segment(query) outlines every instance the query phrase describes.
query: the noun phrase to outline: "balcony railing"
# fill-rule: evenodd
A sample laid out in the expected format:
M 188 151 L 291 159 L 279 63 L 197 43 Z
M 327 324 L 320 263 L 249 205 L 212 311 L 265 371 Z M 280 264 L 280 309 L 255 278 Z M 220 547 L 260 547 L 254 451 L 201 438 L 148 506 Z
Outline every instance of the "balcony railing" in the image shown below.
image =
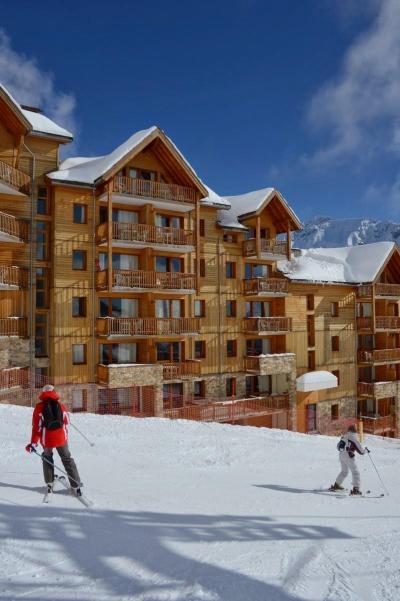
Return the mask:
M 5 318 L 0 318 L 0 336 L 8 336 L 27 337 L 27 319 L 22 317 L 9 317 Z
M 22 368 L 16 367 L 11 368 L 0 369 L 0 389 L 2 390 L 11 388 L 16 387 L 27 387 L 29 384 L 29 367 Z
M 289 282 L 286 280 L 278 278 L 253 278 L 244 280 L 244 294 L 253 295 L 261 294 L 284 295 L 288 294 L 289 288 Z
M 268 254 L 268 255 L 287 256 L 287 243 L 285 240 L 267 239 L 261 238 L 260 243 L 261 253 Z M 244 256 L 253 256 L 257 255 L 257 243 L 256 238 L 252 238 L 243 242 L 243 252 Z
M 148 317 L 144 318 L 132 317 L 107 317 L 105 318 L 98 318 L 97 323 L 97 330 L 99 335 L 108 336 L 164 336 L 200 333 L 200 319 L 193 317 L 167 318 L 162 318 Z
M 201 362 L 198 360 L 187 360 L 180 362 L 172 362 L 163 364 L 163 379 L 166 380 L 182 379 L 200 376 L 201 370 Z
M 292 329 L 292 319 L 287 317 L 252 317 L 243 319 L 243 327 L 246 332 L 269 333 L 273 334 L 274 333 L 290 332 Z
M 386 416 L 379 416 L 375 417 L 367 416 L 359 416 L 359 418 L 363 424 L 363 429 L 365 433 L 373 434 L 377 434 L 390 431 L 394 431 L 396 429 L 396 425 L 394 416 L 390 415 Z
M 29 176 L 23 172 L 0 160 L 0 179 L 10 186 L 21 192 L 25 193 L 29 193 L 30 180 Z
M 116 176 L 113 180 L 113 191 L 117 193 L 149 198 L 178 201 L 180 202 L 195 203 L 197 195 L 196 189 L 175 184 L 172 184 L 122 176 Z
M 25 288 L 27 285 L 27 271 L 16 266 L 0 266 L 0 286 L 13 286 L 21 288 Z
M 248 399 L 235 400 L 223 403 L 219 402 L 199 405 L 187 406 L 164 410 L 164 417 L 172 419 L 183 419 L 206 422 L 224 422 L 235 421 L 246 418 L 270 414 L 289 409 L 289 399 L 288 395 L 271 395 L 271 396 Z
M 0 232 L 4 233 L 11 236 L 15 237 L 22 241 L 26 241 L 28 236 L 28 223 L 17 219 L 12 215 L 6 213 L 0 212 Z
M 133 271 L 128 270 L 114 269 L 112 286 L 115 287 L 141 289 L 185 290 L 194 290 L 196 286 L 196 278 L 195 274 L 175 272 Z M 107 286 L 107 269 L 97 273 L 97 289 L 105 289 Z
M 396 316 L 375 316 L 375 330 L 391 330 L 400 329 L 400 317 Z M 367 317 L 357 317 L 357 326 L 359 330 L 373 330 L 373 318 L 369 316 Z
M 398 395 L 399 380 L 389 380 L 389 381 L 375 382 L 358 382 L 357 386 L 357 390 L 358 396 L 362 397 L 363 396 L 377 399 L 388 398 L 394 397 Z
M 396 361 L 400 361 L 400 348 L 396 348 L 392 349 L 365 350 L 359 350 L 357 354 L 357 358 L 359 363 L 388 363 Z
M 184 246 L 194 246 L 194 231 L 170 227 L 164 227 L 144 224 L 140 224 L 120 222 L 112 222 L 112 236 L 113 240 L 151 245 Z M 107 223 L 102 223 L 97 228 L 97 242 L 100 243 L 107 240 Z
M 396 284 L 382 283 L 377 283 L 375 286 L 375 292 L 376 296 L 393 297 L 400 297 L 400 285 Z

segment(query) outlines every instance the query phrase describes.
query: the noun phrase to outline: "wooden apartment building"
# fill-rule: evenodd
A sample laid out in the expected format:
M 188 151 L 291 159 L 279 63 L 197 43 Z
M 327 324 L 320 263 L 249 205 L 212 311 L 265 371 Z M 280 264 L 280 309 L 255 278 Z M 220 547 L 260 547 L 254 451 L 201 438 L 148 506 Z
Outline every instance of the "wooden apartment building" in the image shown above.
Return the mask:
M 106 397 L 110 410 L 119 411 L 130 398 L 130 413 L 290 428 L 305 432 L 329 431 L 362 414 L 367 429 L 393 435 L 397 432 L 400 337 L 400 261 L 397 248 L 386 242 L 373 251 L 377 258 L 365 281 L 324 270 L 327 257 L 292 249 L 291 233 L 301 228 L 299 220 L 277 189 L 269 188 L 237 196 L 221 197 L 207 187 L 164 132 L 155 126 L 136 133 L 109 154 L 101 157 L 59 159 L 60 146 L 71 141 L 72 135 L 36 110 L 22 106 L 0 87 L 0 398 L 10 402 L 17 387 L 34 389 L 34 383 L 44 377 L 64 388 L 73 407 L 90 409 L 94 385 L 99 404 Z M 313 260 L 319 274 L 308 268 Z

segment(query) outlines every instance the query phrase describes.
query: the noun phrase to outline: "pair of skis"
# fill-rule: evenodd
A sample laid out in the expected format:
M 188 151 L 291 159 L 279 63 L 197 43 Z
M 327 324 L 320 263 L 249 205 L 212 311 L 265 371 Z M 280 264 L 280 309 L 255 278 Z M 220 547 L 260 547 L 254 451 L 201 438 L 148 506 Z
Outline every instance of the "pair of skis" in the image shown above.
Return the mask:
M 73 489 L 69 485 L 64 475 L 60 476 L 55 475 L 54 483 L 52 488 L 47 490 L 44 495 L 42 502 L 47 504 L 50 502 L 51 498 L 54 493 L 54 485 L 59 482 L 63 487 L 72 493 L 75 498 L 81 502 L 84 506 L 88 508 L 93 506 L 93 502 L 84 495 L 82 494 L 79 495 L 73 492 Z
M 343 489 L 342 491 L 338 490 L 322 489 L 317 489 L 313 491 L 321 494 L 326 494 L 330 496 L 334 496 L 337 498 L 347 498 L 345 497 L 354 498 L 381 498 L 385 496 L 384 493 L 375 494 L 368 490 L 361 494 L 356 495 L 350 493 L 349 489 Z

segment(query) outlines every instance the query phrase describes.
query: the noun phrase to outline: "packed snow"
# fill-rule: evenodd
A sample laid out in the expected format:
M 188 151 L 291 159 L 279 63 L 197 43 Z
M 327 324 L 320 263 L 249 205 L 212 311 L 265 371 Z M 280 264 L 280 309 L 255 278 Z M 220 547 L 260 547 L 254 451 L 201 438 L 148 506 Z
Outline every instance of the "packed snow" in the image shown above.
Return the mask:
M 0 601 L 71 601 L 398 601 L 400 593 L 400 526 L 399 493 L 400 443 L 371 437 L 366 441 L 391 495 L 380 498 L 356 498 L 315 491 L 332 483 L 339 470 L 335 438 L 302 435 L 278 430 L 156 419 L 138 419 L 116 416 L 72 415 L 73 422 L 96 444 L 92 449 L 71 427 L 70 446 L 84 481 L 86 495 L 96 503 L 90 510 L 61 488 L 48 505 L 42 504 L 43 488 L 40 457 L 26 454 L 24 447 L 29 440 L 31 409 L 0 405 Z M 383 490 L 368 456 L 359 457 L 363 488 L 378 493 Z
M 376 277 L 395 247 L 394 242 L 379 242 L 371 244 L 356 246 L 350 246 L 339 248 L 320 248 L 304 250 L 293 253 L 291 261 L 278 261 L 278 269 L 287 277 L 292 280 L 340 283 L 365 283 L 374 281 Z

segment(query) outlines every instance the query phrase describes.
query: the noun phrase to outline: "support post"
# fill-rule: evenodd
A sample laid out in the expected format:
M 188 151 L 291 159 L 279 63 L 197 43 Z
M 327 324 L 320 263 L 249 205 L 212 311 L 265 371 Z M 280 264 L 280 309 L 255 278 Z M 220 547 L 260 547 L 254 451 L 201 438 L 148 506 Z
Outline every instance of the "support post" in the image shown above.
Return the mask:
M 196 257 L 195 261 L 196 265 L 196 294 L 199 295 L 200 291 L 200 280 L 199 282 L 200 274 L 200 217 L 199 202 L 196 197 L 195 206 L 195 229 L 196 251 Z
M 107 252 L 108 258 L 107 262 L 108 274 L 108 292 L 112 292 L 113 282 L 112 252 L 112 237 L 113 233 L 112 230 L 113 226 L 112 217 L 112 197 L 113 185 L 111 180 L 107 187 L 107 196 L 108 218 L 107 241 Z
M 290 222 L 288 222 L 287 225 L 287 255 L 289 262 L 291 259 L 291 237 Z
M 256 215 L 256 250 L 257 258 L 261 259 L 261 220 L 260 215 Z

